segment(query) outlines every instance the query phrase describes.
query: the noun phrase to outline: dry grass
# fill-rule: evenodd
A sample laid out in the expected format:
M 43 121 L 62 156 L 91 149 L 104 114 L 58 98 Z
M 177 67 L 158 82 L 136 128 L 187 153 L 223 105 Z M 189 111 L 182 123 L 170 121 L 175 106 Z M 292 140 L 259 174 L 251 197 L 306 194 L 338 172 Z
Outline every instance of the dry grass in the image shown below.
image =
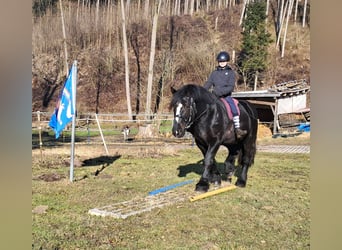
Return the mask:
M 129 155 L 123 150 L 115 154 L 115 145 L 108 149 L 113 156 L 104 156 L 103 146 L 84 146 L 76 145 L 76 155 L 80 162 L 87 165 L 75 168 L 75 182 L 68 183 L 68 167 L 69 147 L 45 149 L 41 160 L 39 150 L 32 150 L 32 210 L 36 209 L 32 216 L 32 249 L 309 249 L 309 227 L 310 223 L 309 208 L 309 180 L 310 162 L 309 155 L 297 154 L 283 154 L 257 153 L 255 164 L 250 170 L 248 186 L 244 189 L 239 189 L 191 203 L 187 201 L 160 208 L 124 219 L 105 218 L 88 215 L 89 209 L 146 196 L 148 192 L 158 188 L 190 179 L 196 182 L 181 189 L 193 194 L 194 185 L 199 178 L 201 155 L 197 148 L 179 149 L 173 147 L 173 151 L 164 147 L 153 147 L 142 156 L 138 156 L 137 148 L 131 148 Z M 49 182 L 36 178 L 45 174 L 47 176 L 65 176 L 61 179 Z M 222 149 L 216 157 L 221 169 L 225 153 Z

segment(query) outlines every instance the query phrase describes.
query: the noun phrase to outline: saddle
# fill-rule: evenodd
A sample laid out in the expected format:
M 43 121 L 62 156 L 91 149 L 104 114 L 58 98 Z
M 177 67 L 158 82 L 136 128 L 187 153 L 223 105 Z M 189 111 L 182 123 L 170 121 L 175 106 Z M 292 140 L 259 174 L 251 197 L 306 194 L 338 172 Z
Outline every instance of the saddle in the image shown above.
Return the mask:
M 225 107 L 228 114 L 229 119 L 233 119 L 233 116 L 231 108 L 229 104 L 225 98 L 220 98 L 222 102 L 223 102 Z M 239 103 L 237 99 L 233 98 L 232 98 L 234 102 L 237 112 L 238 110 L 238 115 L 240 115 L 240 110 L 238 106 L 238 102 Z

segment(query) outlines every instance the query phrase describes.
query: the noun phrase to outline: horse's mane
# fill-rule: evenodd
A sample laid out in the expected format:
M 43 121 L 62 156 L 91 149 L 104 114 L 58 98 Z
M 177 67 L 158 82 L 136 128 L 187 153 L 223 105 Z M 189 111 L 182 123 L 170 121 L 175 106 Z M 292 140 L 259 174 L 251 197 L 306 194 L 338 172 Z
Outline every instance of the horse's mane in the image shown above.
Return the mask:
M 211 93 L 203 87 L 195 84 L 187 84 L 182 87 L 174 93 L 172 100 L 171 99 L 170 107 L 172 107 L 180 100 L 184 97 L 187 96 L 187 97 L 191 97 L 197 102 L 209 104 L 215 103 L 217 101 L 217 97 Z

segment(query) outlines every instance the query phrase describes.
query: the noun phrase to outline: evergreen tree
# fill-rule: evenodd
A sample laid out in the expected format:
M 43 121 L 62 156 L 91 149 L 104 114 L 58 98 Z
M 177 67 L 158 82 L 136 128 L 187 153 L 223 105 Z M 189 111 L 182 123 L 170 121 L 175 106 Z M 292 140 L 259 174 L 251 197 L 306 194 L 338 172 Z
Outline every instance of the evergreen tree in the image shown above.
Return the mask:
M 246 16 L 242 24 L 243 28 L 242 36 L 243 34 L 242 46 L 240 54 L 237 62 L 240 70 L 242 74 L 245 84 L 249 86 L 253 85 L 253 83 L 258 74 L 264 71 L 267 67 L 268 46 L 272 41 L 270 33 L 267 31 L 265 19 L 266 19 L 266 1 L 256 1 L 247 5 Z

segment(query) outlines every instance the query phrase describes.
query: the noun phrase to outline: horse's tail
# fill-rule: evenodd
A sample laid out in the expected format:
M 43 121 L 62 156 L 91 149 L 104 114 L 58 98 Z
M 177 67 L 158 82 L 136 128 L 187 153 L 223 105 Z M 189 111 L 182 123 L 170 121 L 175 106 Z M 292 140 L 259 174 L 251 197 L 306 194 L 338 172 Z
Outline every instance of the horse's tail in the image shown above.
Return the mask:
M 247 113 L 249 117 L 250 121 L 250 128 L 248 134 L 243 143 L 243 149 L 244 153 L 240 153 L 239 158 L 239 163 L 243 165 L 242 161 L 245 161 L 244 162 L 248 167 L 254 164 L 254 160 L 256 152 L 256 143 L 258 127 L 258 115 L 257 111 L 254 106 L 251 105 L 248 101 L 244 100 L 239 100 L 239 103 L 243 106 Z

